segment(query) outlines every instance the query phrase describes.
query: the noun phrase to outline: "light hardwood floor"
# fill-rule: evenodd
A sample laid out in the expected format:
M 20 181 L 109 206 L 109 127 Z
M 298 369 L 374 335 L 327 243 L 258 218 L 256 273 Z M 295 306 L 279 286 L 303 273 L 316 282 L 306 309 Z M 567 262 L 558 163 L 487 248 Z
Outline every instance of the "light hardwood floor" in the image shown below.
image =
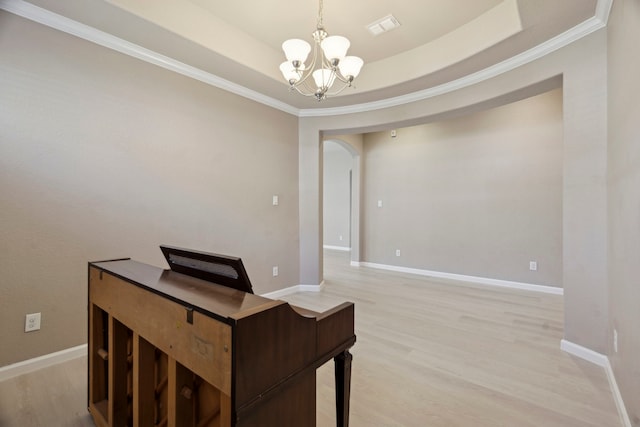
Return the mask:
M 483 286 L 350 266 L 348 253 L 325 251 L 325 289 L 319 293 L 300 293 L 284 298 L 290 303 L 321 311 L 346 300 L 355 302 L 357 342 L 353 348 L 351 426 L 387 426 L 559 427 L 578 426 L 617 427 L 621 424 L 604 369 L 560 351 L 563 323 L 563 302 L 561 296 Z M 318 426 L 333 426 L 333 373 L 331 365 L 324 365 L 318 374 Z
M 617 427 L 621 425 L 604 370 L 561 351 L 563 313 L 561 296 L 487 287 L 364 268 L 349 267 L 348 253 L 325 251 L 325 288 L 321 293 L 301 292 L 283 298 L 293 304 L 316 310 L 324 310 L 344 301 L 355 301 L 357 342 L 352 350 L 354 356 L 351 403 L 351 427 L 381 426 L 566 427 L 576 426 Z M 86 358 L 80 358 L 0 383 L 0 427 L 57 426 L 93 426 L 86 410 Z M 318 427 L 335 426 L 333 367 L 330 362 L 318 370 Z

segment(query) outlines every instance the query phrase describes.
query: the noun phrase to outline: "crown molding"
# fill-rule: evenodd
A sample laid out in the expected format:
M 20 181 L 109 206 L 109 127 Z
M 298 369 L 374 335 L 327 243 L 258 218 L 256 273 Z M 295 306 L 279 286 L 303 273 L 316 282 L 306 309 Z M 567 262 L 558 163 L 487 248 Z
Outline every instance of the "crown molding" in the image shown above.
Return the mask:
M 400 96 L 372 102 L 332 108 L 299 109 L 288 104 L 207 72 L 91 27 L 34 5 L 23 0 L 0 0 L 0 8 L 14 14 L 75 36 L 141 60 L 161 67 L 287 113 L 300 117 L 320 117 L 341 115 L 371 111 L 394 107 L 431 98 L 476 84 L 512 70 L 533 61 L 570 44 L 606 26 L 613 0 L 598 0 L 595 16 L 559 35 L 527 51 L 495 65 L 456 80 L 427 89 Z
M 378 110 L 407 104 L 435 97 L 482 82 L 517 68 L 545 56 L 570 44 L 594 32 L 606 27 L 613 0 L 598 0 L 595 16 L 581 23 L 559 35 L 524 52 L 492 66 L 458 79 L 436 86 L 409 94 L 368 103 L 356 104 L 348 106 L 319 109 L 301 109 L 298 117 L 314 117 L 333 116 Z
M 120 38 L 39 7 L 22 0 L 0 0 L 0 8 L 14 14 L 52 28 L 94 43 L 124 54 L 178 73 L 218 88 L 293 115 L 298 115 L 299 110 L 295 107 L 202 70 Z
M 611 9 L 613 4 L 613 0 L 598 0 L 596 7 L 595 17 L 600 20 L 605 27 L 607 25 Z

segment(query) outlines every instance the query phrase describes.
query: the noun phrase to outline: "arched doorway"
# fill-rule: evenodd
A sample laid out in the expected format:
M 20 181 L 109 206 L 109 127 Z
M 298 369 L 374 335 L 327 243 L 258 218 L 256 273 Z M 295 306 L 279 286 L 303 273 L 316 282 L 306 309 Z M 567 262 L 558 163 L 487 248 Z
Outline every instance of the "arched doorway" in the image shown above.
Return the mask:
M 323 141 L 323 192 L 323 248 L 350 252 L 350 260 L 352 264 L 360 261 L 360 186 L 361 182 L 360 161 L 361 135 L 354 136 L 331 138 Z

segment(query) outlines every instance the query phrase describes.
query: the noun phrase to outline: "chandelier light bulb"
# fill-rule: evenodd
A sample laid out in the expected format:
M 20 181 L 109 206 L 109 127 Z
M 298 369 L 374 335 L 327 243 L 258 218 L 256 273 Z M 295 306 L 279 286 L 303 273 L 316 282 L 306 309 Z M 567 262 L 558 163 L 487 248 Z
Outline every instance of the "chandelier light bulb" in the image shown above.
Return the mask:
M 299 39 L 289 39 L 282 44 L 282 48 L 288 61 L 292 63 L 295 61 L 299 61 L 299 64 L 304 64 L 311 50 L 311 47 L 309 43 L 303 40 Z
M 342 36 L 329 36 L 324 39 L 321 43 L 321 47 L 323 51 L 326 58 L 332 63 L 336 60 L 341 61 L 346 55 L 347 51 L 350 46 L 350 43 L 348 39 Z
M 331 69 L 324 68 L 315 70 L 312 74 L 317 87 L 325 91 L 329 89 L 333 84 L 335 80 L 336 76 L 334 72 L 333 73 Z
M 356 78 L 359 74 L 362 67 L 364 63 L 362 59 L 358 57 L 354 56 L 347 56 L 339 62 L 338 66 L 341 74 L 349 80 L 351 81 Z
M 280 65 L 280 69 L 285 79 L 291 84 L 296 83 L 300 78 L 301 72 L 298 72 L 291 62 L 285 61 Z M 304 71 L 304 64 L 297 70 Z

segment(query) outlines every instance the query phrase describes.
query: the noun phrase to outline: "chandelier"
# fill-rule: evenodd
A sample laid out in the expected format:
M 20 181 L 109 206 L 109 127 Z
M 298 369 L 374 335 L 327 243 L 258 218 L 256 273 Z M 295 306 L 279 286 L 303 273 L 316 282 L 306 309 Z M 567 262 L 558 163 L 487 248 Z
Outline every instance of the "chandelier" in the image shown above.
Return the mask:
M 311 50 L 310 44 L 300 39 L 290 39 L 281 44 L 287 60 L 280 65 L 280 69 L 285 79 L 290 85 L 289 91 L 295 90 L 305 96 L 313 96 L 319 101 L 340 93 L 347 87 L 351 87 L 353 81 L 358 75 L 363 65 L 363 60 L 355 56 L 346 56 L 350 43 L 348 39 L 342 36 L 329 36 L 323 26 L 323 0 L 319 0 L 319 7 L 316 30 L 312 34 L 314 42 L 313 56 L 311 61 L 308 65 L 305 63 Z

